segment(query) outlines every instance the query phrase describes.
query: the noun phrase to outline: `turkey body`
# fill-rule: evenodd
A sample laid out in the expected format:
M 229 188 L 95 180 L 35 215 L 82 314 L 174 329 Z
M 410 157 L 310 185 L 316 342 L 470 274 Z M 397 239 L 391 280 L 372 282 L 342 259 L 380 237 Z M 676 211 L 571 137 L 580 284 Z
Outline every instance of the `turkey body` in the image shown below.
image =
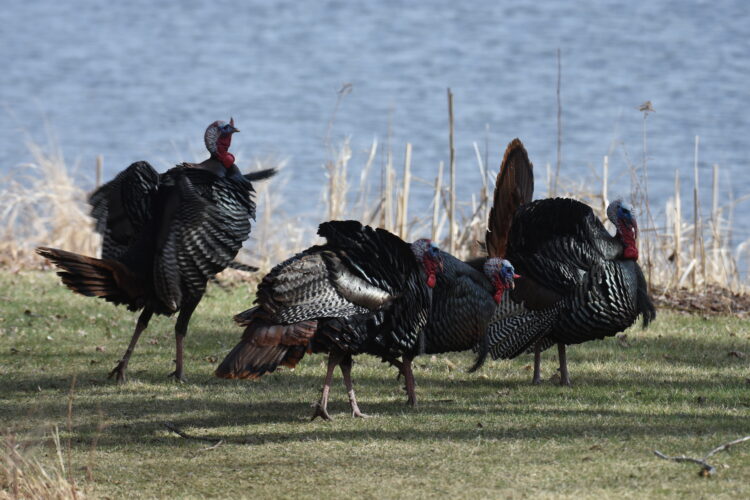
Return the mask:
M 493 295 L 496 289 L 485 275 L 468 264 L 444 252 L 440 252 L 444 266 L 442 272 L 438 275 L 424 337 L 425 341 L 424 354 L 433 354 L 469 350 L 476 346 L 484 337 L 486 328 L 494 313 L 496 304 Z
M 182 346 L 190 317 L 204 294 L 208 280 L 231 264 L 251 230 L 251 221 L 255 216 L 252 181 L 269 177 L 275 172 L 271 170 L 243 176 L 236 167 L 226 168 L 212 157 L 201 164 L 181 164 L 160 175 L 146 162 L 136 162 L 95 191 L 89 198 L 97 230 L 103 237 L 102 259 L 98 259 L 49 248 L 41 248 L 37 251 L 61 269 L 58 273 L 69 288 L 84 295 L 99 297 L 134 311 L 142 310 L 130 346 L 110 376 L 116 375 L 118 381 L 124 380 L 128 361 L 138 339 L 153 314 L 171 315 L 179 311 L 175 330 L 177 349 L 175 377 L 180 380 L 183 376 Z
M 648 294 L 646 281 L 635 259 L 624 258 L 625 246 L 619 235 L 611 236 L 588 206 L 575 200 L 555 198 L 536 201 L 520 206 L 514 215 L 509 235 L 506 255 L 521 276 L 516 282 L 516 289 L 507 291 L 488 328 L 488 349 L 493 358 L 513 358 L 533 348 L 538 353 L 556 343 L 560 346 L 561 383 L 569 383 L 563 346 L 611 336 L 631 326 L 641 314 L 645 326 L 655 318 L 655 309 Z M 538 359 L 535 365 L 535 382 L 539 382 Z
M 419 350 L 419 354 L 434 354 L 463 351 L 475 348 L 486 339 L 486 330 L 495 310 L 496 303 L 493 296 L 495 288 L 483 272 L 445 252 L 441 252 L 443 267 L 434 287 L 428 322 L 424 331 L 424 347 Z M 391 361 L 399 368 L 405 379 L 407 395 L 407 403 L 412 406 L 416 405 L 415 383 L 412 366 L 414 355 L 405 353 L 401 364 Z
M 430 307 L 431 291 L 422 258 L 429 262 L 433 257 L 420 255 L 407 243 L 385 230 L 371 228 L 355 221 L 332 221 L 320 224 L 318 234 L 327 239 L 326 244 L 311 247 L 276 266 L 262 281 L 258 287 L 255 307 L 237 315 L 236 321 L 246 327 L 241 340 L 217 368 L 216 375 L 223 378 L 257 378 L 281 366 L 294 367 L 307 352 L 329 352 L 329 363 L 322 397 L 314 415 L 329 419 L 327 408 L 328 393 L 333 370 L 340 364 L 354 416 L 363 416 L 357 405 L 350 374 L 353 355 L 365 353 L 391 359 L 405 355 L 414 357 L 424 343 L 422 331 L 427 321 Z

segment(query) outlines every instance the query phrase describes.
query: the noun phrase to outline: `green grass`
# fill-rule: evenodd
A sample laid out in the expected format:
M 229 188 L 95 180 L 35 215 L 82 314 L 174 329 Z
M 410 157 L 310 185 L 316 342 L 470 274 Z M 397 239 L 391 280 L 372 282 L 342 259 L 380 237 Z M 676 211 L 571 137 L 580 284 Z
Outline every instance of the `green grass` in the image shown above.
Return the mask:
M 510 362 L 491 362 L 477 375 L 464 373 L 472 358 L 466 353 L 416 359 L 419 408 L 409 409 L 394 370 L 367 356 L 357 357 L 353 373 L 361 408 L 376 417 L 367 420 L 351 419 L 339 372 L 334 380 L 330 408 L 334 422 L 308 421 L 324 375 L 324 357 L 307 356 L 297 370 L 274 373 L 257 382 L 219 380 L 211 376 L 214 367 L 241 334 L 230 317 L 250 305 L 251 290 L 244 286 L 225 291 L 213 286 L 196 312 L 186 343 L 186 370 L 189 383 L 178 386 L 165 377 L 173 368 L 173 319 L 154 319 L 131 360 L 128 384 L 118 386 L 106 379 L 128 342 L 136 315 L 104 302 L 74 295 L 62 287 L 51 273 L 0 274 L 0 426 L 22 439 L 46 443 L 38 450 L 41 460 L 52 460 L 55 450 L 46 438 L 52 425 L 60 426 L 63 443 L 71 441 L 73 473 L 82 490 L 95 497 L 329 497 L 336 498 L 417 497 L 491 498 L 555 497 L 750 497 L 750 443 L 713 457 L 719 473 L 709 480 L 698 476 L 698 466 L 659 460 L 651 451 L 698 456 L 721 444 L 750 433 L 750 322 L 727 316 L 707 318 L 663 312 L 649 331 L 628 330 L 626 343 L 611 339 L 569 348 L 569 362 L 574 388 L 561 388 L 548 381 L 538 387 L 530 386 L 530 355 Z M 212 450 L 209 443 L 183 439 L 165 429 L 164 421 L 172 422 L 190 434 L 225 441 Z M 69 388 L 75 375 L 71 434 L 66 425 Z M 545 380 L 556 370 L 555 351 L 544 354 Z M 746 357 L 729 356 L 730 351 L 746 353 Z

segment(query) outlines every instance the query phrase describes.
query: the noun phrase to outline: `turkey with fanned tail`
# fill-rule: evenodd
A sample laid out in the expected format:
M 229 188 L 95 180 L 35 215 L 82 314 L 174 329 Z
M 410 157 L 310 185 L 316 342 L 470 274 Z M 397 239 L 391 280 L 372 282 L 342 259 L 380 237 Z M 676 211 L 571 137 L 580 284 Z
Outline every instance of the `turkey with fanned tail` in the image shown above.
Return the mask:
M 432 291 L 442 267 L 440 251 L 431 241 L 422 239 L 410 244 L 387 231 L 366 226 L 356 221 L 330 221 L 319 225 L 318 234 L 326 239 L 326 243 L 308 248 L 274 267 L 259 283 L 254 307 L 236 316 L 236 322 L 246 327 L 241 340 L 216 369 L 216 376 L 224 378 L 257 378 L 281 366 L 294 367 L 307 352 L 329 352 L 328 366 L 321 397 L 313 416 L 331 419 L 327 409 L 331 381 L 336 365 L 340 366 L 353 416 L 364 417 L 357 404 L 351 378 L 352 356 L 363 353 L 375 355 L 385 359 L 394 359 L 403 355 L 412 356 L 424 349 L 423 329 L 428 317 Z
M 242 268 L 234 259 L 251 230 L 251 221 L 255 216 L 252 181 L 270 178 L 276 170 L 270 169 L 243 175 L 234 163 L 234 156 L 229 151 L 232 135 L 238 132 L 232 119 L 228 124 L 220 121 L 212 123 L 205 132 L 204 140 L 211 157 L 200 164 L 183 163 L 160 175 L 146 161 L 136 162 L 91 194 L 89 199 L 96 230 L 104 237 L 101 259 L 41 246 L 36 251 L 57 266 L 63 283 L 77 293 L 101 298 L 134 311 L 142 310 L 126 353 L 109 375 L 119 382 L 124 381 L 129 360 L 140 335 L 146 328 L 153 314 L 171 315 L 179 311 L 175 327 L 176 349 L 176 368 L 173 374 L 177 380 L 183 380 L 183 343 L 190 318 L 205 292 L 207 281 L 228 266 Z
M 571 199 L 554 198 L 529 202 L 533 188 L 532 166 L 521 143 L 516 139 L 509 145 L 506 158 L 515 157 L 514 175 L 505 175 L 505 160 L 498 177 L 495 192 L 495 203 L 488 222 L 487 245 L 489 257 L 504 257 L 511 261 L 521 276 L 497 308 L 488 329 L 488 342 L 481 349 L 495 358 L 512 358 L 531 349 L 535 351 L 534 383 L 540 383 L 540 352 L 556 343 L 559 350 L 561 384 L 570 385 L 566 359 L 565 346 L 614 335 L 632 325 L 640 314 L 645 328 L 655 317 L 655 309 L 648 293 L 646 281 L 637 262 L 637 222 L 629 206 L 620 200 L 613 201 L 607 209 L 607 216 L 616 228 L 615 236 L 610 235 L 589 206 Z

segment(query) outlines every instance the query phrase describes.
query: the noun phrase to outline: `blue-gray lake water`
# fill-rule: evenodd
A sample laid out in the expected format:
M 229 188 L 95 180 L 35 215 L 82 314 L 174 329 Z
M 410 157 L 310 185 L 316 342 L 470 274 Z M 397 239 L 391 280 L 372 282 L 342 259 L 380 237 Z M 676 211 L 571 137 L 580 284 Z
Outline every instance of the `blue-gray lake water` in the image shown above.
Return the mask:
M 480 184 L 472 143 L 489 144 L 490 165 L 496 170 L 505 145 L 515 136 L 523 139 L 537 170 L 537 195 L 544 195 L 545 164 L 556 162 L 556 114 L 557 48 L 561 49 L 563 125 L 562 177 L 588 179 L 609 153 L 613 194 L 629 194 L 628 162 L 641 162 L 643 116 L 637 106 L 650 99 L 656 111 L 646 119 L 651 199 L 659 208 L 672 193 L 674 169 L 683 171 L 684 195 L 689 196 L 695 136 L 699 134 L 701 181 L 708 187 L 712 163 L 721 165 L 724 201 L 750 193 L 750 3 L 744 0 L 692 2 L 677 0 L 638 2 L 608 1 L 570 2 L 539 0 L 532 2 L 262 1 L 159 2 L 142 0 L 115 2 L 81 0 L 6 2 L 0 12 L 0 68 L 0 168 L 3 173 L 31 158 L 25 144 L 27 135 L 44 144 L 50 127 L 71 164 L 77 161 L 82 182 L 92 184 L 94 157 L 103 154 L 107 178 L 137 159 L 147 159 L 160 169 L 183 160 L 194 161 L 200 151 L 203 130 L 212 120 L 234 117 L 241 132 L 233 142 L 241 168 L 254 157 L 288 158 L 286 211 L 293 214 L 314 212 L 325 181 L 322 166 L 328 156 L 323 140 L 342 84 L 350 83 L 353 91 L 342 100 L 331 134 L 334 145 L 350 135 L 353 151 L 352 168 L 363 165 L 372 138 L 390 142 L 399 169 L 406 141 L 412 143 L 414 175 L 432 180 L 439 162 L 448 160 L 447 86 L 454 92 L 459 199 L 468 199 Z M 427 212 L 431 187 L 414 183 L 412 207 Z M 739 227 L 748 237 L 747 224 L 738 216 Z

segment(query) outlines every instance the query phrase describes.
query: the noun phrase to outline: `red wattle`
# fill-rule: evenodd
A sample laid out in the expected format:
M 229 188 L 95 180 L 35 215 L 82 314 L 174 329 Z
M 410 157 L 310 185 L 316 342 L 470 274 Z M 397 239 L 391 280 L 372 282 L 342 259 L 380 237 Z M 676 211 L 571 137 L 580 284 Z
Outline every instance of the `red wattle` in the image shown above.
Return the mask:
M 425 254 L 422 258 L 422 262 L 424 270 L 427 275 L 427 285 L 432 289 L 436 284 L 436 273 L 442 262 L 439 262 L 428 254 Z
M 632 246 L 628 246 L 624 248 L 623 255 L 625 259 L 639 260 L 638 259 L 639 256 L 637 246 L 633 245 Z
M 222 155 L 220 155 L 220 159 L 222 163 L 226 168 L 230 168 L 235 162 L 235 158 L 233 154 L 227 152 Z
M 500 278 L 496 276 L 494 279 L 495 292 L 493 296 L 494 299 L 497 305 L 500 303 L 506 287 Z
M 218 139 L 216 143 L 217 145 L 217 155 L 223 164 L 226 168 L 230 168 L 235 162 L 235 157 L 228 150 L 231 144 L 232 134 L 222 134 Z
M 623 256 L 626 259 L 637 260 L 639 256 L 636 240 L 637 230 L 637 225 L 632 228 L 628 227 L 623 224 L 618 230 L 617 235 L 623 244 L 624 245 Z

